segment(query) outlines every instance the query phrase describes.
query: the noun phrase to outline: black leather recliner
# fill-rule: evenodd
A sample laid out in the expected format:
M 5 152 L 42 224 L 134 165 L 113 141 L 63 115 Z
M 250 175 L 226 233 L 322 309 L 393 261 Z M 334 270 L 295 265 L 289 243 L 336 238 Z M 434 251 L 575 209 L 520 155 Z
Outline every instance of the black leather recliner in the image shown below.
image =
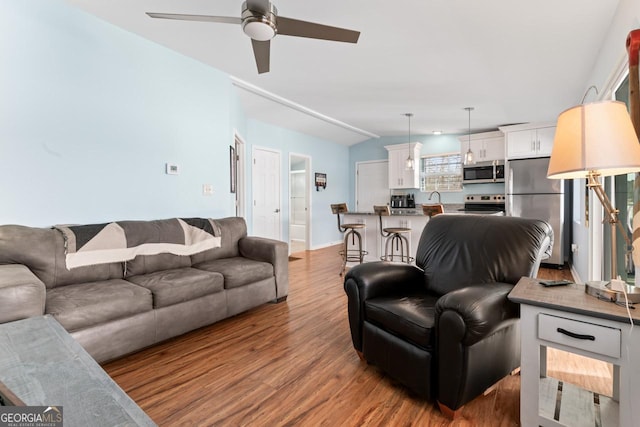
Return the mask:
M 509 301 L 507 295 L 522 276 L 535 277 L 542 259 L 550 256 L 553 240 L 553 231 L 547 222 L 522 218 L 481 215 L 440 215 L 430 219 L 423 231 L 416 254 L 416 266 L 387 262 L 374 262 L 354 266 L 345 277 L 344 287 L 348 297 L 348 314 L 353 344 L 361 358 L 374 365 L 424 398 L 437 400 L 443 413 L 455 418 L 459 409 L 520 365 L 519 306 Z

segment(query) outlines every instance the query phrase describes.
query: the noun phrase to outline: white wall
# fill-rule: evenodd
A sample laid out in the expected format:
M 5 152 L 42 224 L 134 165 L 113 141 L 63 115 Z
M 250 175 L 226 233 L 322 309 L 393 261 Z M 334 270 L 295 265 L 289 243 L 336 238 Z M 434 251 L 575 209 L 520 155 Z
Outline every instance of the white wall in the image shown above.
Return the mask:
M 640 28 L 640 2 L 636 0 L 621 0 L 606 37 L 603 41 L 589 79 L 584 85 L 585 92 L 589 86 L 594 85 L 601 91 L 609 84 L 618 68 L 627 59 L 626 44 L 626 38 L 630 31 Z M 590 260 L 589 247 L 594 244 L 589 235 L 589 231 L 582 222 L 574 221 L 572 229 L 574 243 L 578 244 L 578 252 L 573 254 L 573 266 L 582 281 L 591 280 L 598 280 L 601 278 L 593 276 L 593 263 L 600 263 L 601 259 Z M 576 187 L 580 194 L 578 202 L 583 206 L 585 201 L 583 186 L 584 180 Z M 598 221 L 591 219 L 591 227 L 600 226 Z M 600 209 L 600 205 L 596 202 L 594 206 Z M 593 100 L 592 95 L 587 100 Z M 607 96 L 602 92 L 600 96 Z M 600 270 L 596 267 L 595 271 Z

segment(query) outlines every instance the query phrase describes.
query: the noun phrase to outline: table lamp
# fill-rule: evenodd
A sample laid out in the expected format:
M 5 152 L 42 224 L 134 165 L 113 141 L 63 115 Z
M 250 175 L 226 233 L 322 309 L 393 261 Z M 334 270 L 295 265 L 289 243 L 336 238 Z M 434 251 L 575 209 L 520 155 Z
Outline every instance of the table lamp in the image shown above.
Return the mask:
M 616 227 L 619 227 L 628 245 L 632 245 L 618 218 L 619 211 L 611 203 L 604 190 L 599 178 L 603 176 L 621 175 L 640 171 L 640 144 L 625 104 L 621 102 L 608 100 L 575 106 L 561 113 L 558 118 L 555 136 L 547 177 L 551 179 L 567 179 L 586 178 L 588 187 L 594 191 L 604 208 L 607 220 L 611 227 L 611 279 L 617 278 L 616 236 Z

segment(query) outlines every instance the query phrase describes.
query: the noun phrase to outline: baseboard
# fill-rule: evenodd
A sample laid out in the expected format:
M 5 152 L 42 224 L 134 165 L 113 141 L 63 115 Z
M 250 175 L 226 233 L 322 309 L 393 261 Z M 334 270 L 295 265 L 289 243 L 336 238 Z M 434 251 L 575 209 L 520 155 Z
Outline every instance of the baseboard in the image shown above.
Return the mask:
M 311 250 L 315 250 L 327 248 L 329 247 L 343 244 L 343 241 L 341 240 L 337 241 L 327 243 L 320 245 L 316 245 L 311 248 Z
M 573 277 L 574 282 L 577 283 L 583 283 L 581 280 L 579 275 L 573 264 L 570 264 L 570 270 Z

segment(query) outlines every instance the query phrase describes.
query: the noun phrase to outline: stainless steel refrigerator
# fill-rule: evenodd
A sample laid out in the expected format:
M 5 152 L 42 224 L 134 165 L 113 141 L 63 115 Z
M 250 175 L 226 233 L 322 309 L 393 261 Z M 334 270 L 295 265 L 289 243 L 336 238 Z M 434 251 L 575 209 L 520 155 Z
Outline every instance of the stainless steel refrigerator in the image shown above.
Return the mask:
M 510 160 L 508 164 L 506 215 L 512 216 L 544 220 L 550 223 L 554 232 L 554 243 L 551 258 L 543 261 L 545 264 L 563 265 L 566 260 L 565 211 L 565 180 L 551 180 L 546 177 L 549 162 L 549 158 L 536 158 L 532 159 Z

